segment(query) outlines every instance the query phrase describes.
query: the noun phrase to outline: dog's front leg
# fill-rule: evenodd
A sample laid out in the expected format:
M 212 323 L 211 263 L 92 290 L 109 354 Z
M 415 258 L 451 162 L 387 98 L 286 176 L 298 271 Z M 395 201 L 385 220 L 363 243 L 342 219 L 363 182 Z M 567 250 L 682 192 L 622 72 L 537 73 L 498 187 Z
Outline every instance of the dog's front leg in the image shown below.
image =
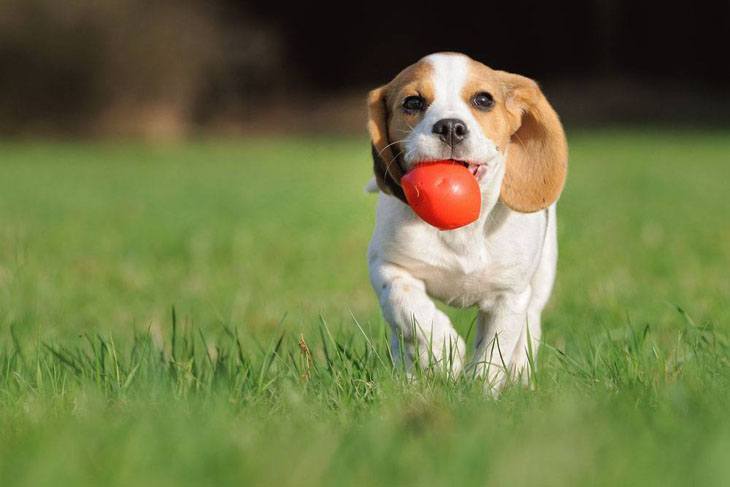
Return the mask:
M 521 293 L 509 293 L 502 296 L 489 306 L 480 310 L 479 314 L 476 341 L 475 365 L 477 375 L 486 378 L 490 389 L 495 392 L 499 391 L 509 379 L 521 379 L 526 383 L 529 372 L 529 352 L 536 354 L 537 350 L 529 350 L 539 340 L 539 321 L 536 329 L 528 328 L 529 307 L 531 292 L 529 288 Z M 529 346 L 527 339 L 529 335 L 531 339 Z M 538 337 L 531 336 L 536 332 Z
M 448 317 L 437 308 L 426 292 L 425 284 L 400 267 L 389 263 L 375 262 L 371 264 L 370 275 L 373 288 L 378 296 L 384 317 L 391 327 L 391 349 L 395 362 L 404 359 L 409 370 L 416 361 L 420 367 L 425 368 L 432 366 L 440 367 L 455 375 L 461 371 L 465 349 L 464 342 L 453 327 Z

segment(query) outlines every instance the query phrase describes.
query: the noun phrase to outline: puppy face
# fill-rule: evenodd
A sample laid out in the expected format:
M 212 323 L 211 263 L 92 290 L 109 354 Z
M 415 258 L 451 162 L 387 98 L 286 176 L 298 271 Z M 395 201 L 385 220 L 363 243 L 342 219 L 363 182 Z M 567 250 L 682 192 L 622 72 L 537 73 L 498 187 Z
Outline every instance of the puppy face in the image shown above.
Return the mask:
M 399 75 L 392 84 L 388 95 L 390 119 L 388 126 L 389 139 L 395 143 L 395 150 L 401 152 L 405 170 L 410 169 L 415 163 L 434 160 L 453 159 L 472 166 L 472 172 L 478 172 L 478 179 L 482 180 L 485 167 L 499 155 L 499 145 L 504 148 L 509 139 L 509 133 L 500 84 L 493 70 L 464 56 L 448 54 L 435 54 L 425 58 Z
M 546 207 L 556 200 L 562 188 L 566 170 L 567 152 L 563 130 L 557 117 L 534 82 L 524 77 L 494 70 L 461 54 L 440 53 L 428 56 L 403 71 L 389 84 L 372 91 L 369 98 L 369 127 L 372 139 L 376 178 L 381 189 L 404 200 L 399 183 L 400 177 L 417 163 L 435 160 L 452 159 L 466 166 L 483 187 L 504 175 L 501 185 L 502 200 L 515 210 L 528 212 Z

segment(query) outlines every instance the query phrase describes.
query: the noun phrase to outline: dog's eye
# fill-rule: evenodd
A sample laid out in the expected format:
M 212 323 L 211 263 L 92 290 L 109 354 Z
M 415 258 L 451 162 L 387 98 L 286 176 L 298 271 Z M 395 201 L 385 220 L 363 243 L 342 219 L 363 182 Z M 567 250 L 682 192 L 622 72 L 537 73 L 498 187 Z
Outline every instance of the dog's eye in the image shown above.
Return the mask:
M 421 111 L 426 107 L 426 103 L 423 97 L 419 96 L 409 96 L 404 99 L 402 106 L 405 110 L 411 112 Z
M 478 109 L 485 111 L 491 109 L 494 105 L 494 100 L 491 94 L 487 92 L 479 92 L 473 97 L 472 102 L 474 106 Z

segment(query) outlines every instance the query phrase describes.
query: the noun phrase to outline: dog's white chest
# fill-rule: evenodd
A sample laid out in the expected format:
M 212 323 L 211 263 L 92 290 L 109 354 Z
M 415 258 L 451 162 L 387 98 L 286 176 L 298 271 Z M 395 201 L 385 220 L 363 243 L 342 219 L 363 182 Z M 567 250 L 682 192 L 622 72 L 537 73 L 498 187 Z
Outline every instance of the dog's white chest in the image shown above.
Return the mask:
M 504 219 L 491 227 L 481 220 L 461 229 L 442 232 L 407 214 L 411 211 L 396 201 L 386 201 L 379 209 L 378 223 L 371 245 L 371 254 L 378 253 L 377 257 L 401 267 L 425 283 L 428 294 L 450 305 L 465 307 L 476 305 L 486 305 L 504 291 L 520 291 L 528 285 L 539 260 L 545 228 L 542 214 L 525 215 L 510 213 L 499 216 L 499 208 L 491 216 Z

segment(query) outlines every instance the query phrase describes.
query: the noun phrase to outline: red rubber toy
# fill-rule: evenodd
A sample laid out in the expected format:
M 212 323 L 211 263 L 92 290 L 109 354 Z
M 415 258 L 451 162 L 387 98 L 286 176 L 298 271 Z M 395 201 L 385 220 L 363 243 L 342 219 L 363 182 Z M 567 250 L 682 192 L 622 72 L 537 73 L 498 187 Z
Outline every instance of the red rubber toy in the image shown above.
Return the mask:
M 441 230 L 452 230 L 469 224 L 475 221 L 479 216 L 481 207 L 481 194 L 478 183 L 474 175 L 464 166 L 454 161 L 446 160 L 422 163 L 418 164 L 401 178 L 401 184 L 408 202 L 411 207 L 418 216 L 428 223 Z

